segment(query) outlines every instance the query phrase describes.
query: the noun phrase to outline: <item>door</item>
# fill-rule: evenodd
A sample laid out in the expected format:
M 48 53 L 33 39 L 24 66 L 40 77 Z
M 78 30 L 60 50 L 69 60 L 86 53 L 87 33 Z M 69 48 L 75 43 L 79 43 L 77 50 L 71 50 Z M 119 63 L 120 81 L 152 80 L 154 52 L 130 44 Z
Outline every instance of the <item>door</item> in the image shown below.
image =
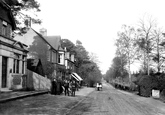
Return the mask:
M 2 88 L 6 88 L 7 86 L 7 57 L 2 57 Z

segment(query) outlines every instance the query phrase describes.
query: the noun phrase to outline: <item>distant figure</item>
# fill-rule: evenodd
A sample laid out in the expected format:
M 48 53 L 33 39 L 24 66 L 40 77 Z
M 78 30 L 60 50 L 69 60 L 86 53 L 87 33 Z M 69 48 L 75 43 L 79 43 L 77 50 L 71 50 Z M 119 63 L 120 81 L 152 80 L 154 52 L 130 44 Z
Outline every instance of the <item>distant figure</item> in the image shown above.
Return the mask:
M 96 87 L 99 92 L 99 83 L 98 84 L 97 82 Z
M 53 79 L 51 89 L 51 94 L 55 95 L 56 93 L 56 81 L 57 80 Z
M 76 82 L 73 80 L 71 84 L 71 86 L 72 96 L 75 96 L 76 86 Z
M 56 91 L 57 93 L 55 94 L 60 95 L 60 88 L 61 90 L 60 86 L 60 82 L 58 80 L 57 85 Z
M 76 82 L 76 91 L 78 91 L 80 87 L 78 82 Z
M 99 89 L 102 90 L 102 83 L 99 83 Z
M 66 79 L 64 82 L 65 93 L 65 97 L 67 94 L 69 97 L 69 83 Z

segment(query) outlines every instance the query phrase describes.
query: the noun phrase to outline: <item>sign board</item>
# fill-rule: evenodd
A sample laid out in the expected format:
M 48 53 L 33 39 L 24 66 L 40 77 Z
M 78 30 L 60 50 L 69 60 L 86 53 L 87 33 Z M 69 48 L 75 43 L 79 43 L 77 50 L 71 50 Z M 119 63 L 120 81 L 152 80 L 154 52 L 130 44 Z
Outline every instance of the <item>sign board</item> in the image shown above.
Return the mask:
M 157 98 L 161 97 L 160 96 L 160 91 L 158 90 L 152 90 L 152 97 Z

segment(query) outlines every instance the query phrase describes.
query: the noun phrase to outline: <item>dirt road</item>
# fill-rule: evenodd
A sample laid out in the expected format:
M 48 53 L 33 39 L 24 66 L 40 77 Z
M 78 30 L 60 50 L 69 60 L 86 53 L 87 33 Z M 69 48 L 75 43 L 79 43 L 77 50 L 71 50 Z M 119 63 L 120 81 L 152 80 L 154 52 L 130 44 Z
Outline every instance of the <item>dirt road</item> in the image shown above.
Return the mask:
M 103 83 L 103 91 L 96 91 L 92 92 L 89 96 L 88 95 L 84 101 L 83 101 L 77 106 L 70 111 L 69 115 L 165 115 L 165 103 L 163 103 L 157 100 L 150 98 L 141 97 L 137 95 L 122 91 L 114 89 L 112 86 L 106 83 Z

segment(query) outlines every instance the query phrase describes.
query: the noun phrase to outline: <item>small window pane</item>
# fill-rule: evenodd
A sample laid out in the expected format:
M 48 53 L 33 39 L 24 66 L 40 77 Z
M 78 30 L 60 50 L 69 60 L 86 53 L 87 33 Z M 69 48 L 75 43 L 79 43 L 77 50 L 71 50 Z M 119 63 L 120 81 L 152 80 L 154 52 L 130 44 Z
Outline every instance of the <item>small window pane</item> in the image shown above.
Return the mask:
M 16 73 L 19 73 L 19 60 L 17 60 L 17 62 Z

